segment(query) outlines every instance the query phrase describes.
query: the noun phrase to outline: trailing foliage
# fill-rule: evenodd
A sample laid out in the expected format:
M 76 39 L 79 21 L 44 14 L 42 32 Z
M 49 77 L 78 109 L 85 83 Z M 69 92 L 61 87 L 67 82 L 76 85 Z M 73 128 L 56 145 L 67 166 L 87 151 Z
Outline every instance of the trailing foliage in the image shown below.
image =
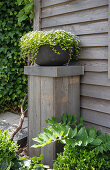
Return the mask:
M 12 141 L 11 140 L 9 135 L 7 131 L 3 131 L 5 132 L 3 134 L 1 130 L 0 131 L 0 170 L 33 170 L 31 169 L 40 170 L 45 170 L 43 169 L 48 168 L 50 167 L 42 164 L 40 164 L 40 163 L 43 158 L 43 155 L 40 155 L 40 157 L 32 157 L 30 160 L 26 158 L 22 158 L 20 157 L 16 154 L 16 150 L 18 147 L 16 142 Z
M 49 45 L 55 53 L 60 54 L 59 51 L 56 50 L 56 47 L 57 45 L 62 48 L 61 49 L 65 51 L 68 50 L 68 51 L 70 58 L 70 59 L 75 60 L 78 58 L 79 54 L 79 49 L 80 49 L 79 45 L 79 41 L 77 37 L 73 34 L 66 32 L 62 30 L 62 31 L 57 30 L 57 31 L 39 31 L 33 31 L 28 33 L 21 38 L 21 54 L 22 58 L 26 59 L 31 52 L 31 62 L 34 61 L 35 56 L 37 56 L 40 46 L 47 45 Z
M 55 162 L 53 166 L 53 169 L 58 170 L 109 170 L 110 168 L 110 152 L 106 153 L 103 153 L 97 154 L 96 149 L 91 150 L 91 149 L 86 147 L 82 147 L 78 146 L 79 147 L 65 149 L 63 153 L 58 154 L 57 160 Z
M 76 118 L 73 114 L 72 118 L 70 114 L 67 115 L 67 116 L 64 114 L 63 113 L 62 120 L 59 124 L 56 118 L 54 116 L 52 119 L 48 119 L 46 122 L 50 125 L 48 127 L 43 129 L 43 133 L 39 133 L 38 137 L 34 138 L 33 140 L 37 142 L 37 143 L 32 146 L 33 147 L 37 148 L 42 146 L 43 147 L 48 144 L 56 141 L 60 141 L 61 143 L 65 144 L 65 148 L 78 146 L 85 147 L 91 147 L 92 149 L 96 149 L 97 153 L 101 152 L 101 153 L 105 152 L 110 151 L 110 136 L 106 133 L 104 136 L 99 129 L 97 132 L 96 129 L 93 127 L 90 128 L 90 127 L 85 128 L 83 125 L 83 117 L 81 117 L 79 122 L 80 123 L 76 124 Z
M 23 72 L 24 63 L 26 65 L 27 62 L 20 59 L 20 52 L 19 43 L 20 37 L 28 32 L 32 29 L 32 22 L 30 22 L 30 18 L 31 20 L 33 16 L 32 7 L 33 9 L 33 1 L 31 0 L 20 0 L 16 1 L 6 0 L 1 0 L 0 3 L 0 112 L 2 112 L 6 110 L 17 111 L 19 110 L 19 107 L 25 94 L 27 91 L 27 79 Z

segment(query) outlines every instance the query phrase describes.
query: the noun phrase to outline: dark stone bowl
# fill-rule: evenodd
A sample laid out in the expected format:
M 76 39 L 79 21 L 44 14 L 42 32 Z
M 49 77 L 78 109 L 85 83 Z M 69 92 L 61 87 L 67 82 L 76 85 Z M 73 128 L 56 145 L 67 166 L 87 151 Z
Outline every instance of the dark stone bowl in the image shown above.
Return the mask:
M 59 53 L 60 51 L 60 55 L 55 53 L 49 45 L 43 45 L 45 46 L 41 46 L 39 49 L 39 51 L 36 57 L 36 64 L 40 65 L 41 66 L 61 66 L 67 63 L 70 57 L 69 58 L 69 54 L 68 51 L 64 51 L 58 46 L 55 47 L 55 48 Z

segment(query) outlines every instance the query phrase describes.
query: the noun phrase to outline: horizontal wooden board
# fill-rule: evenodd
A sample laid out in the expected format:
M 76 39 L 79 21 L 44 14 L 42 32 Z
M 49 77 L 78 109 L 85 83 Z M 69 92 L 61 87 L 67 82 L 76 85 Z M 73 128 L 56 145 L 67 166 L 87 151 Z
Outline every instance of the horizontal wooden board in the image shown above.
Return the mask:
M 107 73 L 108 68 L 108 64 L 107 60 L 79 60 L 81 61 L 77 61 L 76 64 L 77 66 L 78 64 L 84 66 L 84 70 L 86 71 L 99 72 L 105 72 L 106 71 Z
M 108 18 L 108 6 L 103 6 L 105 7 L 101 7 L 87 10 L 83 11 L 75 12 L 73 13 L 56 16 L 46 18 L 42 19 L 41 27 L 43 28 L 55 26 L 60 25 L 65 25 L 75 23 L 73 24 L 78 23 L 79 23 L 91 21 L 106 19 Z
M 101 72 L 107 71 L 108 67 L 108 63 L 107 60 L 79 60 L 81 61 L 77 61 L 76 64 L 79 64 L 84 66 L 84 70 L 86 71 Z
M 108 34 L 96 34 L 94 35 L 87 35 L 79 36 L 80 42 L 81 47 L 96 47 L 99 46 L 97 47 L 102 46 L 108 46 Z
M 108 47 L 93 47 L 91 48 L 81 48 L 80 53 L 80 55 L 79 59 L 85 59 L 83 60 L 88 59 L 88 60 L 91 59 L 98 59 L 96 60 L 101 59 L 108 59 Z
M 71 0 L 42 0 L 42 7 L 46 7 L 59 4 L 62 3 L 69 2 Z
M 110 101 L 108 100 L 104 100 L 90 97 L 86 97 L 82 96 L 81 99 L 81 108 L 86 109 L 88 109 L 101 112 L 110 114 Z
M 88 122 L 89 122 L 103 126 L 110 128 L 110 115 L 109 114 L 101 113 L 103 112 L 98 112 L 86 109 L 81 109 L 81 116 L 84 116 L 84 120 Z
M 75 62 L 77 63 L 75 64 L 80 63 L 80 65 L 89 66 L 95 66 L 97 67 L 100 66 L 98 67 L 103 66 L 107 66 L 107 62 L 108 64 L 107 60 L 92 60 L 94 59 L 89 60 L 85 59 L 87 60 L 80 59 L 82 60 Z
M 103 134 L 104 133 L 109 133 L 110 135 L 110 128 L 105 127 L 97 125 L 98 124 L 94 124 L 89 122 L 84 122 L 84 124 L 87 128 L 87 126 L 91 127 L 95 126 L 96 130 L 101 130 Z
M 100 86 L 92 85 L 82 84 L 81 87 L 81 95 L 83 96 L 87 96 L 97 98 L 103 99 L 110 100 L 110 87 Z
M 42 9 L 42 18 L 48 17 L 56 15 L 58 15 L 66 13 L 75 12 L 80 10 L 84 10 L 97 7 L 101 6 L 108 5 L 108 1 L 106 0 L 83 0 L 84 1 L 80 0 L 75 0 L 73 1 L 68 1 L 67 3 L 63 4 L 59 4 L 59 7 L 58 5 L 56 6 L 50 6 L 52 7 Z
M 68 32 L 70 32 L 76 35 L 90 34 L 103 33 L 107 33 L 108 31 L 108 21 L 98 21 L 100 22 L 85 23 L 73 24 L 71 25 L 59 26 L 51 28 L 52 27 L 48 28 L 41 29 L 44 30 L 48 31 L 53 30 L 64 30 Z
M 108 72 L 96 73 L 98 72 L 86 72 L 85 71 L 84 76 L 81 77 L 81 83 L 88 84 L 100 85 L 105 86 L 109 86 L 110 88 L 110 80 L 108 78 Z

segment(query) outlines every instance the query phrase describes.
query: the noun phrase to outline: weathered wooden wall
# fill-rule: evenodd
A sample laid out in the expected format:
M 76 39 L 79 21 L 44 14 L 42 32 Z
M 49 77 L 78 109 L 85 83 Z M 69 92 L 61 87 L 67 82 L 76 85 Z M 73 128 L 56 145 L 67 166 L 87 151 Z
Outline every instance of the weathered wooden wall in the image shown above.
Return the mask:
M 80 63 L 85 66 L 85 74 L 81 80 L 81 113 L 85 118 L 85 124 L 94 125 L 98 128 L 103 130 L 103 132 L 110 132 L 110 81 L 108 78 L 108 12 L 109 4 L 108 6 L 109 0 L 41 0 L 41 13 L 40 20 L 36 22 L 40 22 L 40 30 L 51 30 L 62 29 L 71 32 L 75 34 L 80 38 L 82 47 L 80 59 Z M 35 28 L 36 30 L 36 23 L 34 23 Z

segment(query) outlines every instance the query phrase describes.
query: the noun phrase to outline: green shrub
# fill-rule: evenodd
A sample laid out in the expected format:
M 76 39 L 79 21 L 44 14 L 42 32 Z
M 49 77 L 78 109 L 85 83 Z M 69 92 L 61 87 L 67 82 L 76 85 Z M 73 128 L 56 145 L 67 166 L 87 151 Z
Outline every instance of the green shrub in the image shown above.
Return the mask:
M 109 170 L 110 168 L 110 153 L 103 153 L 97 154 L 96 149 L 90 150 L 90 148 L 77 146 L 78 147 L 65 149 L 63 153 L 58 154 L 57 160 L 55 162 L 53 166 L 53 169 L 58 170 Z
M 43 158 L 43 155 L 40 155 L 40 157 L 32 157 L 31 159 L 23 158 L 19 157 L 16 153 L 16 150 L 18 147 L 17 143 L 13 141 L 11 141 L 10 137 L 7 131 L 3 131 L 5 132 L 3 134 L 1 130 L 0 131 L 0 170 L 31 170 L 35 169 L 36 170 L 45 170 L 43 169 L 48 168 L 50 167 L 42 164 L 40 164 L 40 163 Z
M 73 114 L 72 118 L 69 113 L 68 115 L 63 114 L 62 119 L 62 121 L 58 123 L 57 119 L 54 116 L 53 118 L 46 121 L 49 125 L 48 127 L 43 129 L 43 133 L 39 133 L 38 137 L 34 138 L 33 140 L 37 142 L 37 143 L 31 146 L 35 148 L 40 147 L 44 147 L 44 146 L 53 142 L 59 141 L 64 144 L 64 150 L 63 154 L 59 154 L 57 159 L 55 163 L 54 164 L 54 168 L 57 170 L 57 169 L 62 170 L 67 170 L 71 169 L 82 170 L 82 169 L 87 170 L 93 170 L 97 169 L 104 170 L 109 170 L 110 168 L 110 137 L 107 133 L 103 135 L 101 131 L 100 130 L 96 131 L 95 127 L 89 127 L 85 128 L 83 124 L 83 117 L 81 117 L 79 123 L 77 124 L 76 118 Z
M 1 130 L 0 129 L 0 168 L 1 170 L 5 170 L 7 168 L 11 168 L 9 167 L 13 166 L 13 161 L 17 156 L 16 152 L 15 151 L 17 148 L 18 147 L 16 143 L 12 141 L 11 140 L 9 136 L 7 131 L 6 130 L 3 134 Z
M 19 0 L 15 1 L 9 0 L 0 0 L 0 112 L 4 112 L 5 110 L 14 111 L 19 111 L 20 106 L 24 97 L 27 92 L 27 78 L 24 74 L 23 69 L 24 65 L 27 65 L 27 61 L 20 60 L 20 52 L 19 41 L 21 36 L 32 30 L 32 22 L 30 22 L 30 18 L 32 21 L 32 16 L 33 0 Z

